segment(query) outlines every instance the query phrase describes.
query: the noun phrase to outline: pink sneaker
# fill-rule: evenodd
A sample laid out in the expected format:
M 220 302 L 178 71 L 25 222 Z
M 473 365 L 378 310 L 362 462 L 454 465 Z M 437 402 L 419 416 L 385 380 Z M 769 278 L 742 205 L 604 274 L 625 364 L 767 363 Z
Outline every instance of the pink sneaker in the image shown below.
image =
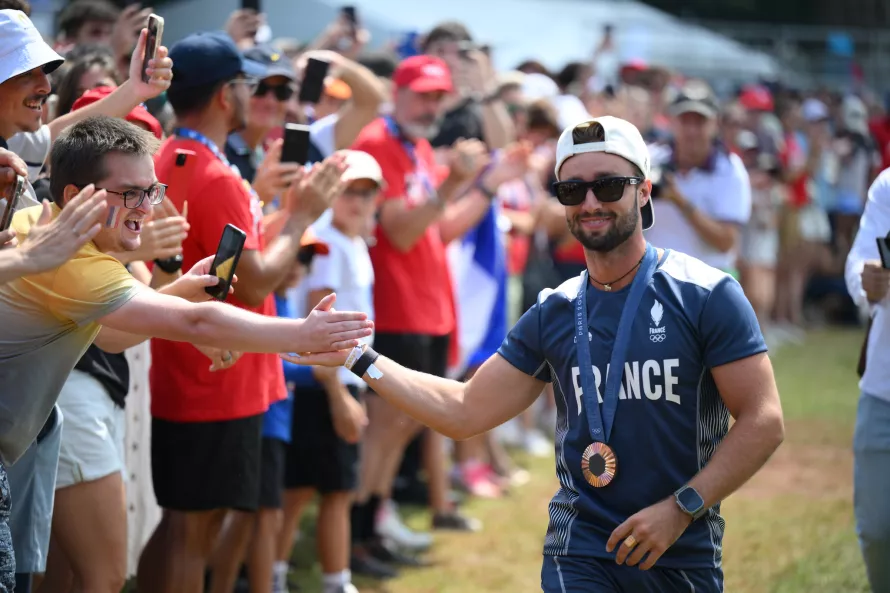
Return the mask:
M 499 485 L 492 480 L 492 472 L 490 467 L 477 461 L 472 461 L 464 464 L 461 470 L 462 475 L 462 479 L 468 490 L 473 495 L 482 498 L 499 498 L 501 495 L 501 489 Z

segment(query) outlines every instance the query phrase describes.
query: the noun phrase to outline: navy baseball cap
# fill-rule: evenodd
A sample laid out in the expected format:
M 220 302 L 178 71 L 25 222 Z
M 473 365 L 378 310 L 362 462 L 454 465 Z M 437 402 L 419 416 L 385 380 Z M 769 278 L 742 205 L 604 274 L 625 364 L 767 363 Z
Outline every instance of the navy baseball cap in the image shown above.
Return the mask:
M 262 78 L 270 78 L 276 76 L 281 76 L 293 81 L 297 80 L 296 73 L 289 58 L 274 48 L 267 45 L 263 45 L 250 48 L 244 52 L 244 57 L 249 60 L 259 63 L 265 67 L 266 71 Z
M 171 89 L 205 86 L 233 78 L 241 72 L 250 77 L 260 79 L 267 76 L 267 69 L 263 64 L 247 59 L 243 56 L 231 38 L 225 32 L 203 32 L 190 35 L 173 45 L 168 56 L 173 60 L 173 77 Z

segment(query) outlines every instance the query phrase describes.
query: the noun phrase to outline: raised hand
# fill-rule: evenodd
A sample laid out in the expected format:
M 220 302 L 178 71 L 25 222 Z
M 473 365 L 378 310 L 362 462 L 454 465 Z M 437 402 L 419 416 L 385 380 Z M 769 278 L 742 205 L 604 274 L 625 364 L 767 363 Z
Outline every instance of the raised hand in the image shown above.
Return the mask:
M 91 183 L 69 201 L 55 220 L 52 219 L 52 211 L 48 201 L 43 201 L 43 209 L 37 222 L 31 229 L 19 248 L 30 273 L 38 273 L 58 267 L 70 259 L 102 229 L 101 222 L 107 211 L 106 194 L 104 190 L 97 191 Z
M 342 192 L 345 186 L 341 180 L 342 175 L 346 168 L 344 157 L 336 154 L 315 165 L 312 169 L 299 183 L 294 184 L 289 188 L 285 201 L 291 214 L 305 216 L 307 220 L 314 221 L 329 208 L 334 198 Z
M 489 164 L 490 160 L 487 148 L 481 141 L 474 139 L 468 140 L 460 139 L 453 145 L 448 158 L 450 170 L 449 176 L 456 181 L 467 181 L 475 177 L 484 168 Z
M 131 58 L 129 70 L 129 80 L 124 83 L 130 86 L 137 100 L 141 102 L 157 97 L 169 88 L 172 80 L 172 70 L 173 62 L 168 56 L 168 48 L 164 46 L 159 46 L 154 59 L 150 60 L 146 74 L 150 77 L 147 83 L 142 80 L 142 67 L 146 49 L 147 29 L 141 29 L 136 46 Z
M 297 163 L 282 163 L 280 159 L 284 140 L 278 139 L 272 143 L 257 171 L 252 184 L 253 188 L 264 203 L 269 203 L 277 196 L 284 196 L 292 184 L 301 180 L 304 175 L 304 167 Z

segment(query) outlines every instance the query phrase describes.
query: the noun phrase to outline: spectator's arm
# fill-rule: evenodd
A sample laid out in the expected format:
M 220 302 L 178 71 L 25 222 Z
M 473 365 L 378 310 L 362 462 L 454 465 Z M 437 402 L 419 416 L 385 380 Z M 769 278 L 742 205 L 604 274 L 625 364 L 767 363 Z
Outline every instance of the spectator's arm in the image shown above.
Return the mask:
M 491 202 L 480 190 L 473 188 L 464 197 L 447 206 L 439 223 L 439 229 L 442 240 L 446 244 L 461 237 L 478 224 L 491 207 Z
M 352 99 L 338 114 L 338 119 L 334 129 L 335 146 L 338 150 L 347 148 L 355 141 L 362 129 L 378 116 L 380 106 L 386 99 L 385 91 L 382 85 L 373 72 L 356 62 L 341 57 L 337 63 L 340 67 L 339 76 L 350 88 L 352 92 Z
M 135 107 L 145 101 L 158 96 L 169 88 L 172 77 L 172 61 L 167 57 L 168 49 L 163 46 L 158 47 L 150 82 L 146 83 L 142 80 L 142 64 L 145 53 L 146 29 L 143 29 L 131 58 L 129 79 L 105 98 L 92 104 L 57 118 L 48 123 L 52 139 L 55 140 L 64 129 L 89 117 L 102 115 L 112 117 L 124 118 Z
M 880 261 L 876 239 L 887 235 L 890 230 L 890 169 L 878 177 L 869 190 L 864 212 L 861 218 L 859 229 L 845 264 L 845 279 L 848 291 L 851 297 L 858 306 L 873 305 L 868 300 L 862 284 L 862 273 L 866 263 L 870 261 Z
M 159 293 L 144 287 L 117 309 L 97 320 L 101 325 L 130 334 L 145 335 L 173 341 L 188 342 L 196 345 L 242 352 L 324 352 L 350 348 L 361 338 L 371 334 L 370 329 L 363 329 L 369 324 L 361 319 L 364 315 L 339 312 L 314 313 L 312 318 L 294 320 L 264 316 L 219 302 L 190 303 L 184 299 Z
M 4 284 L 21 277 L 33 273 L 32 267 L 28 263 L 20 250 L 13 248 L 8 248 L 0 251 L 0 284 Z
M 474 50 L 469 53 L 469 82 L 473 91 L 480 94 L 483 98 L 481 107 L 483 138 L 488 148 L 492 151 L 503 148 L 514 142 L 516 134 L 514 123 L 502 101 L 493 93 L 495 89 L 492 82 L 495 78 L 495 73 L 489 58 L 482 51 Z

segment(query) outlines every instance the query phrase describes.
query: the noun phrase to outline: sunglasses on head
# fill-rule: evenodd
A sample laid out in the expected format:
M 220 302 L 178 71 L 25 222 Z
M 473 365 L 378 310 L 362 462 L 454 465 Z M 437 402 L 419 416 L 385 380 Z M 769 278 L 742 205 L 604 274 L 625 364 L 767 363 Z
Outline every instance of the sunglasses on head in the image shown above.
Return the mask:
M 287 101 L 294 95 L 295 90 L 290 84 L 269 85 L 264 81 L 260 81 L 256 87 L 254 92 L 254 96 L 259 97 L 265 96 L 270 91 L 272 91 L 278 101 Z
M 630 185 L 638 185 L 644 181 L 640 177 L 606 177 L 591 181 L 571 180 L 555 182 L 552 186 L 554 193 L 561 204 L 567 206 L 576 206 L 581 204 L 585 201 L 588 190 L 592 190 L 598 201 L 605 203 L 618 201 L 623 197 L 625 186 Z

